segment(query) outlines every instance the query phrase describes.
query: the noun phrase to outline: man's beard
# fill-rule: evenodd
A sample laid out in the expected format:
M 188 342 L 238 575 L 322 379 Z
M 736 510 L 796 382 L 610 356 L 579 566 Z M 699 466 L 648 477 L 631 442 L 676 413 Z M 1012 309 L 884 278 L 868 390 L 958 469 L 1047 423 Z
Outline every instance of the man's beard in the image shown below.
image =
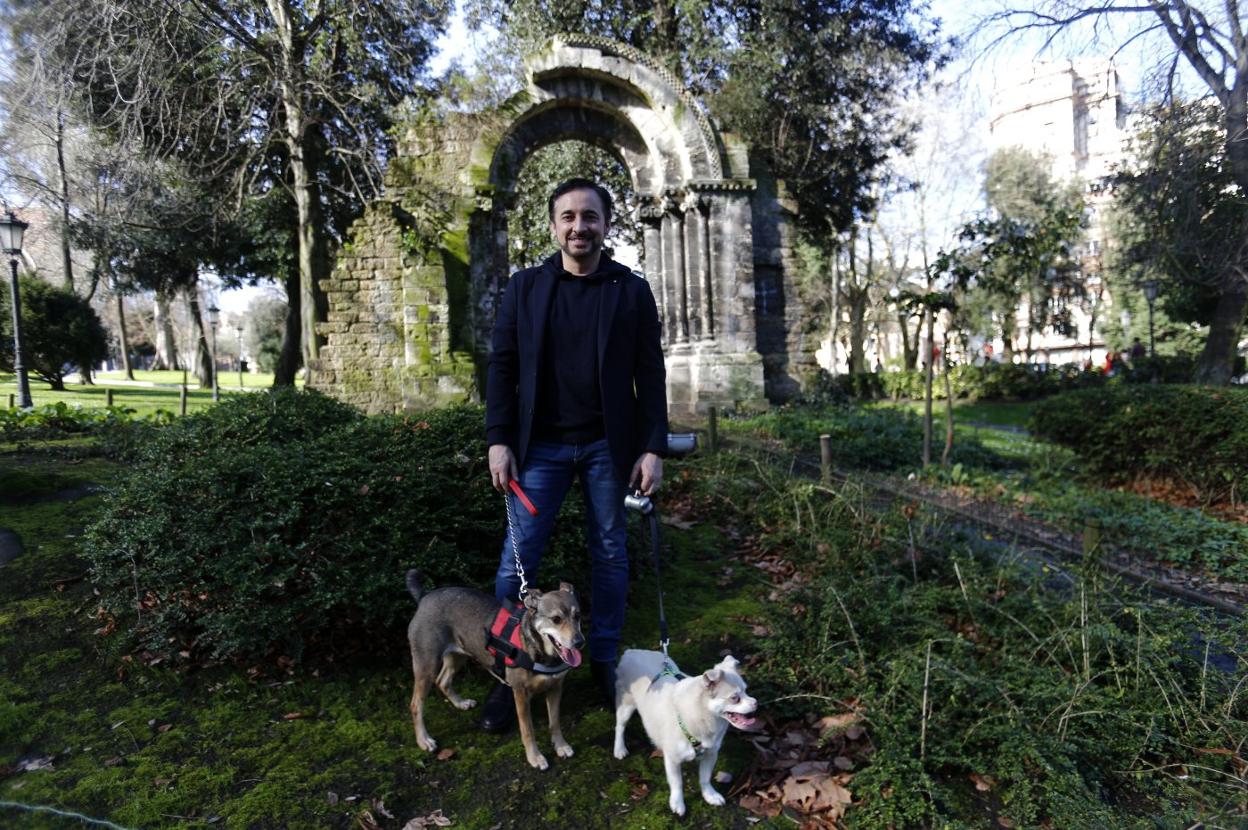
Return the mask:
M 578 238 L 566 237 L 560 246 L 561 252 L 574 259 L 581 259 L 589 257 L 601 252 L 604 246 L 604 239 L 596 234 L 592 236 L 582 236 Z M 573 243 L 578 241 L 590 243 L 586 246 L 578 249 L 573 247 Z

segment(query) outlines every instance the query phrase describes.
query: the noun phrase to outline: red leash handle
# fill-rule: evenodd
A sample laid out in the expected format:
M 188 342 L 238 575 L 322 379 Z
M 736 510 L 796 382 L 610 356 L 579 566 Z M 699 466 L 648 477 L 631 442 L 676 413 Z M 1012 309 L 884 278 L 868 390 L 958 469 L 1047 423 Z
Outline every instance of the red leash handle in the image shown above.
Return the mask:
M 532 516 L 538 516 L 538 511 L 521 488 L 515 479 L 509 480 L 509 486 L 524 506 Z

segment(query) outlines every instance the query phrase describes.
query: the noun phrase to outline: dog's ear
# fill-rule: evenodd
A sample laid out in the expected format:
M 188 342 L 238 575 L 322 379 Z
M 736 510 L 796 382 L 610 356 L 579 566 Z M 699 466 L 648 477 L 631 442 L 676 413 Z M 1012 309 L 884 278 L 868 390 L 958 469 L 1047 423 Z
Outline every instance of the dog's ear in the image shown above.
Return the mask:
M 702 677 L 707 688 L 713 688 L 716 684 L 720 682 L 723 676 L 723 672 L 718 668 L 714 668 L 705 672 Z
M 718 665 L 717 667 L 724 669 L 726 671 L 736 671 L 740 663 L 735 657 L 729 654 L 724 657 Z
M 523 601 L 524 606 L 531 611 L 536 611 L 538 606 L 539 601 L 542 595 L 541 591 L 534 589 L 530 589 L 527 593 Z
M 559 586 L 559 590 L 567 593 L 575 595 L 575 590 L 571 583 L 565 582 L 561 582 Z

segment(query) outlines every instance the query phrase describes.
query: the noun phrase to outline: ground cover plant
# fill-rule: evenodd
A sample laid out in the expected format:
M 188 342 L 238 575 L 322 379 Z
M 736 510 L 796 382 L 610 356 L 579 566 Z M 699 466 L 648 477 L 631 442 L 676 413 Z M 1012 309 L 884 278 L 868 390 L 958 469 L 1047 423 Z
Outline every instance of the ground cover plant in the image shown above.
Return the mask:
M 738 452 L 672 462 L 660 507 L 664 515 L 666 610 L 673 627 L 673 655 L 686 670 L 709 666 L 726 650 L 738 656 L 770 727 L 759 736 L 732 736 L 720 767 L 733 776 L 729 808 L 715 809 L 691 798 L 687 827 L 793 827 L 784 810 L 810 827 L 1143 827 L 1236 826 L 1244 821 L 1245 627 L 1127 592 L 1105 579 L 1091 561 L 1080 574 L 1057 571 L 933 520 L 912 506 L 881 517 L 859 487 L 825 489 Z M 233 828 L 402 828 L 410 818 L 448 819 L 461 828 L 529 827 L 535 815 L 561 826 L 627 828 L 671 826 L 661 762 L 647 756 L 639 729 L 629 731 L 630 758 L 612 759 L 612 716 L 593 705 L 588 677 L 574 672 L 565 695 L 565 731 L 577 755 L 541 774 L 526 766 L 517 739 L 482 735 L 473 717 L 439 701 L 429 707 L 429 724 L 449 753 L 433 758 L 415 749 L 406 704 L 411 691 L 401 628 L 381 626 L 369 638 L 330 640 L 336 661 L 269 659 L 214 662 L 129 648 L 99 609 L 83 556 L 82 529 L 108 512 L 105 496 L 31 503 L 30 497 L 90 482 L 107 485 L 134 466 L 82 452 L 72 464 L 60 453 L 0 455 L 0 463 L 29 473 L 20 503 L 0 497 L 0 524 L 17 529 L 31 543 L 0 577 L 0 802 L 53 806 L 137 828 L 206 824 Z M 362 429 L 362 417 L 311 397 L 319 418 L 221 408 L 221 420 L 181 420 L 165 443 L 192 455 L 237 435 L 275 434 L 268 442 L 302 452 L 322 435 Z M 637 558 L 624 645 L 654 648 L 657 642 L 656 598 L 647 560 Z M 17 815 L 21 827 L 60 828 L 68 820 L 0 806 L 0 825 Z M 423 458 L 457 435 L 429 420 Z M 475 555 L 493 561 L 503 520 L 496 509 L 489 541 Z M 488 687 L 484 674 L 470 671 L 461 691 L 479 699 Z M 440 493 L 445 509 L 465 509 L 464 487 Z M 579 525 L 567 532 L 579 547 Z
M 1176 504 L 1107 487 L 1104 478 L 1089 474 L 1074 452 L 1017 430 L 1019 423 L 1033 423 L 1029 413 L 1040 407 L 1047 422 L 1087 426 L 1097 420 L 1093 409 L 1082 402 L 1084 395 L 1103 394 L 1099 390 L 1056 398 L 1042 404 L 962 403 L 955 407 L 955 449 L 952 464 L 921 470 L 921 424 L 915 412 L 922 404 L 876 402 L 859 410 L 852 406 L 800 406 L 728 423 L 728 429 L 745 438 L 757 434 L 781 440 L 787 448 L 817 459 L 819 434 L 831 434 L 834 463 L 843 469 L 880 471 L 892 475 L 914 475 L 929 487 L 956 488 L 959 495 L 1009 505 L 1068 534 L 1079 534 L 1089 518 L 1100 522 L 1106 543 L 1146 560 L 1197 572 L 1221 581 L 1248 582 L 1248 525 L 1190 504 Z M 1130 397 L 1158 391 L 1157 386 L 1128 390 Z M 1176 452 L 1160 447 L 1153 455 L 1175 459 Z M 1150 439 L 1160 444 L 1169 440 L 1156 428 Z M 1202 456 L 1220 458 L 1234 449 L 1220 449 Z M 1136 454 L 1133 464 L 1142 464 L 1139 448 L 1119 450 Z M 943 430 L 938 422 L 935 445 L 942 448 Z M 1200 438 L 1180 437 L 1175 442 L 1199 442 Z M 1215 419 L 1213 432 L 1228 425 Z M 1225 473 L 1209 477 L 1217 482 L 1225 480 Z M 1167 390 L 1166 401 L 1175 396 Z
M 1075 571 L 1059 571 L 999 545 L 962 537 L 912 505 L 881 517 L 871 513 L 864 492 L 852 485 L 831 489 L 790 478 L 742 455 L 720 454 L 692 476 L 695 504 L 753 505 L 746 522 L 750 563 L 770 576 L 772 594 L 756 624 L 767 632 L 750 667 L 778 727 L 762 746 L 763 769 L 801 746 L 808 784 L 824 795 L 840 787 L 852 793 L 853 805 L 835 804 L 824 814 L 852 827 L 1133 827 L 1241 826 L 1248 818 L 1244 743 L 1248 730 L 1246 623 L 1161 601 L 1111 582 L 1091 560 Z M 767 816 L 779 811 L 789 790 L 777 777 L 762 775 L 749 782 L 745 802 Z M 795 723 L 816 730 L 815 748 L 789 731 Z

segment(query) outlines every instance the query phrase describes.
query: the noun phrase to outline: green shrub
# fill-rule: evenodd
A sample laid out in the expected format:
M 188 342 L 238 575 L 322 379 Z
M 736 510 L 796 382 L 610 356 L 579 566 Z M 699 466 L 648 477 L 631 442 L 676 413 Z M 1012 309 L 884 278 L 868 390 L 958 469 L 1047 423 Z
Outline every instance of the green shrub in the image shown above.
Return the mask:
M 1035 407 L 1030 428 L 1036 435 L 1072 449 L 1093 473 L 1109 481 L 1122 481 L 1143 476 L 1189 485 L 1207 502 L 1242 499 L 1248 484 L 1248 393 L 1247 389 L 1169 385 L 1123 385 L 1068 393 L 1048 399 Z
M 137 645 L 155 654 L 220 659 L 283 655 L 297 660 L 313 642 L 322 651 L 348 647 L 365 635 L 391 634 L 414 610 L 402 576 L 408 567 L 420 568 L 430 584 L 463 584 L 490 587 L 506 522 L 502 500 L 489 483 L 480 408 L 466 405 L 414 417 L 367 417 L 314 391 L 245 395 L 167 426 L 139 451 L 131 469 L 106 496 L 103 515 L 86 533 L 86 552 L 105 607 L 137 640 Z M 569 566 L 585 568 L 583 547 L 565 523 L 543 565 L 543 573 L 577 580 L 583 573 L 567 574 Z

